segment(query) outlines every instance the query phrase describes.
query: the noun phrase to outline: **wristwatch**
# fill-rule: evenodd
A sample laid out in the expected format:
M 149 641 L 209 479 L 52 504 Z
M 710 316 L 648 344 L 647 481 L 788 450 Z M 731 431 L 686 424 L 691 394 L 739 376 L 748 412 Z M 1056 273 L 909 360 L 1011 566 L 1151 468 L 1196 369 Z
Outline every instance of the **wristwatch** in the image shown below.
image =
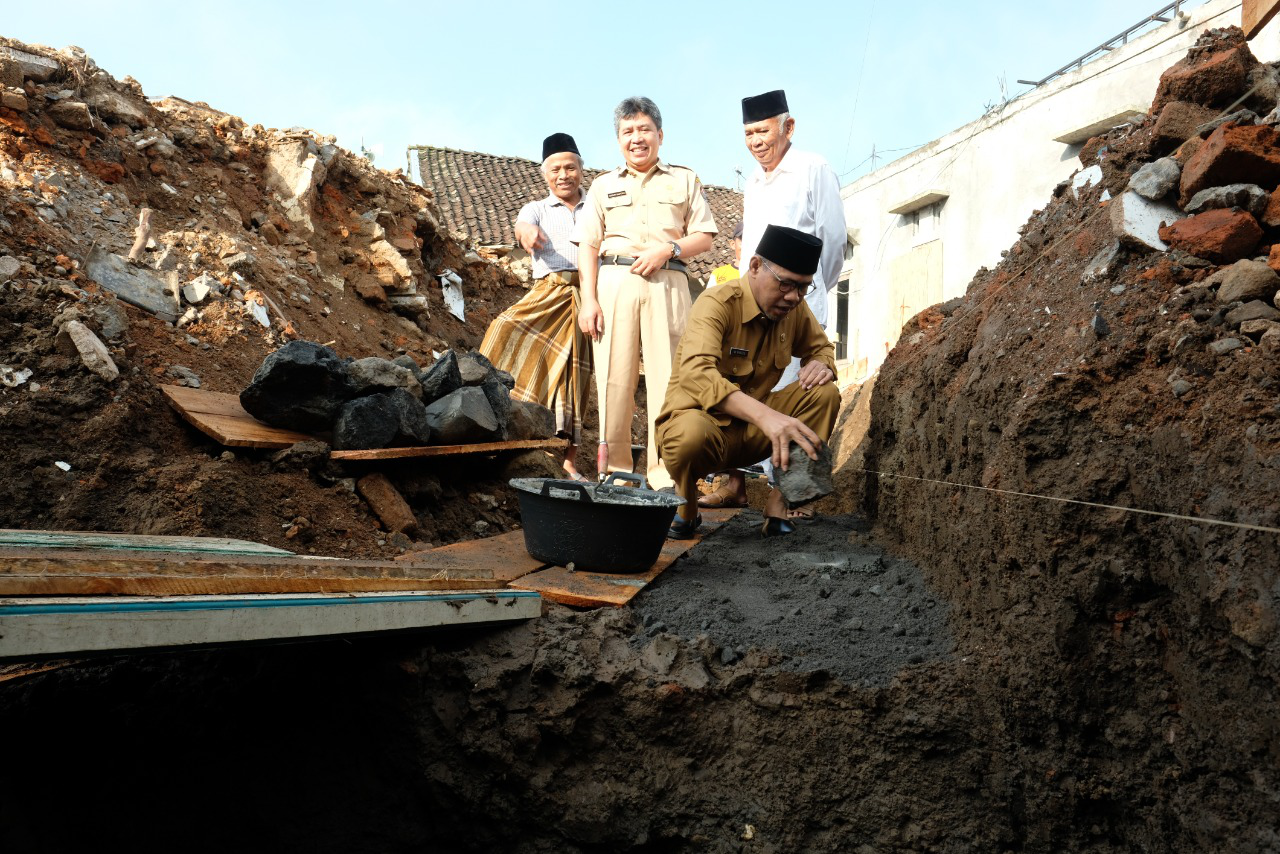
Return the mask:
M 679 244 L 675 241 L 668 241 L 673 248 L 673 253 L 671 257 L 673 259 L 679 258 L 681 254 L 681 248 Z

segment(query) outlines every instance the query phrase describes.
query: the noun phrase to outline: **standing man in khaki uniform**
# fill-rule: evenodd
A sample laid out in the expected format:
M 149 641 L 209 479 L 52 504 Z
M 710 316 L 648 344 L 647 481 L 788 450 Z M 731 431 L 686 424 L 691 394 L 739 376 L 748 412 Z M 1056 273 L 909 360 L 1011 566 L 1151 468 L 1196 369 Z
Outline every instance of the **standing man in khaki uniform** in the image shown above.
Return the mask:
M 693 308 L 686 331 L 679 344 L 674 370 L 657 424 L 660 452 L 675 482 L 676 493 L 686 499 L 668 535 L 674 539 L 692 538 L 701 521 L 695 502 L 699 477 L 754 462 L 767 455 L 782 470 L 789 468 L 789 446 L 794 440 L 813 460 L 832 432 L 841 400 L 835 383 L 834 349 L 803 297 L 813 284 L 823 241 L 796 229 L 769 224 L 747 266 L 746 277 L 706 290 Z M 793 532 L 780 491 L 774 487 L 767 500 L 762 534 L 768 536 Z M 801 360 L 798 379 L 780 390 L 771 391 L 794 356 Z
M 659 147 L 663 140 L 661 114 L 649 98 L 635 97 L 621 101 L 614 113 L 615 128 L 625 165 L 597 177 L 592 184 L 576 230 L 581 288 L 580 328 L 592 339 L 597 382 L 602 452 L 608 451 L 603 471 L 632 471 L 631 430 L 642 350 L 644 357 L 649 428 L 647 464 L 648 482 L 655 489 L 673 485 L 656 452 L 655 421 L 670 377 L 673 355 L 686 324 L 691 303 L 683 261 L 710 249 L 716 229 L 699 179 L 692 170 L 659 161 Z

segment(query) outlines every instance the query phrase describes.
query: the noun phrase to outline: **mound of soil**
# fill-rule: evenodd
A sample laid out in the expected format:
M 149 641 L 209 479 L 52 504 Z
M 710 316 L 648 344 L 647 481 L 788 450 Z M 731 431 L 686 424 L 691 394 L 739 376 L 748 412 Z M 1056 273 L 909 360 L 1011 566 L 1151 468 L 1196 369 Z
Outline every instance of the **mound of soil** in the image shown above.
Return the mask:
M 503 266 L 485 262 L 440 228 L 433 193 L 333 145 L 332 139 L 303 130 L 249 126 L 236 117 L 174 97 L 150 102 L 132 80 L 117 81 L 88 58 L 10 42 L 9 47 L 56 61 L 61 69 L 50 80 L 25 82 L 26 110 L 0 109 L 0 325 L 0 365 L 27 378 L 20 386 L 0 386 L 0 527 L 220 536 L 253 540 L 297 551 L 350 556 L 381 556 L 510 529 L 518 521 L 502 464 L 401 464 L 389 472 L 419 515 L 419 543 L 387 536 L 352 489 L 367 468 L 328 466 L 259 451 L 223 449 L 175 416 L 157 388 L 161 383 L 194 384 L 215 391 L 239 393 L 267 354 L 293 337 L 327 343 L 345 357 L 409 355 L 424 366 L 444 349 L 476 347 L 490 319 L 522 294 L 519 281 Z M 86 271 L 92 251 L 128 256 L 143 207 L 151 209 L 151 248 L 141 254 L 138 268 L 183 284 L 205 275 L 221 293 L 180 309 L 185 315 L 176 325 L 121 300 Z M 83 320 L 107 345 L 121 376 L 106 382 L 57 346 L 57 332 L 69 319 Z M 449 268 L 463 276 L 467 322 L 446 311 L 437 275 Z M 280 181 L 291 156 L 311 157 L 309 190 L 294 198 Z M 91 127 L 68 126 L 66 104 L 99 105 Z M 267 312 L 269 327 L 253 319 L 253 299 Z M 522 464 L 539 474 L 548 468 L 535 460 Z

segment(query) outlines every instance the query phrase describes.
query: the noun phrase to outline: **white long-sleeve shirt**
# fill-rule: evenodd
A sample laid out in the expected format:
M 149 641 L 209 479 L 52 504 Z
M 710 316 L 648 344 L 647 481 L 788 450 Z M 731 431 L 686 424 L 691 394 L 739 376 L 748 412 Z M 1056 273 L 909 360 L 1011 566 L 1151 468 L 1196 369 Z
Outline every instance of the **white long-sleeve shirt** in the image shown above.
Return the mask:
M 818 268 L 806 299 L 819 322 L 825 329 L 827 322 L 828 291 L 836 285 L 842 268 L 847 237 L 843 206 L 837 177 L 825 159 L 819 155 L 799 150 L 791 146 L 773 171 L 767 174 L 758 164 L 744 186 L 744 213 L 740 273 L 743 277 L 766 228 L 770 224 L 791 227 L 819 237 L 824 242 Z

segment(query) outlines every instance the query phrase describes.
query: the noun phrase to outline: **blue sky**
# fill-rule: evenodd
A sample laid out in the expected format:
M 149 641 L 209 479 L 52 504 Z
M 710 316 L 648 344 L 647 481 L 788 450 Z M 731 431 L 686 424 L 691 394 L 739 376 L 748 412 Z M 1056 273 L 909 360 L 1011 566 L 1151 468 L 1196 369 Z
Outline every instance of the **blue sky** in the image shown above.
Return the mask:
M 363 140 L 384 168 L 404 167 L 406 146 L 420 143 L 538 159 L 543 136 L 561 130 L 574 134 L 589 166 L 607 168 L 621 162 L 612 131 L 612 108 L 625 95 L 648 94 L 662 109 L 666 135 L 663 158 L 696 169 L 705 182 L 735 186 L 735 170 L 754 166 L 741 141 L 741 97 L 784 87 L 797 123 L 796 143 L 826 156 L 846 184 L 869 170 L 872 146 L 885 154 L 879 165 L 980 116 L 988 105 L 1028 90 L 1017 79 L 1039 79 L 1161 8 L 1163 0 L 1042 0 L 1031 2 L 859 0 L 716 3 L 479 2 L 222 2 L 179 4 L 61 0 L 53 13 L 38 3 L 11 3 L 3 16 L 0 35 L 57 47 L 78 44 L 114 77 L 134 76 L 150 97 L 178 94 L 271 127 L 303 126 L 338 136 L 341 144 L 357 150 Z

